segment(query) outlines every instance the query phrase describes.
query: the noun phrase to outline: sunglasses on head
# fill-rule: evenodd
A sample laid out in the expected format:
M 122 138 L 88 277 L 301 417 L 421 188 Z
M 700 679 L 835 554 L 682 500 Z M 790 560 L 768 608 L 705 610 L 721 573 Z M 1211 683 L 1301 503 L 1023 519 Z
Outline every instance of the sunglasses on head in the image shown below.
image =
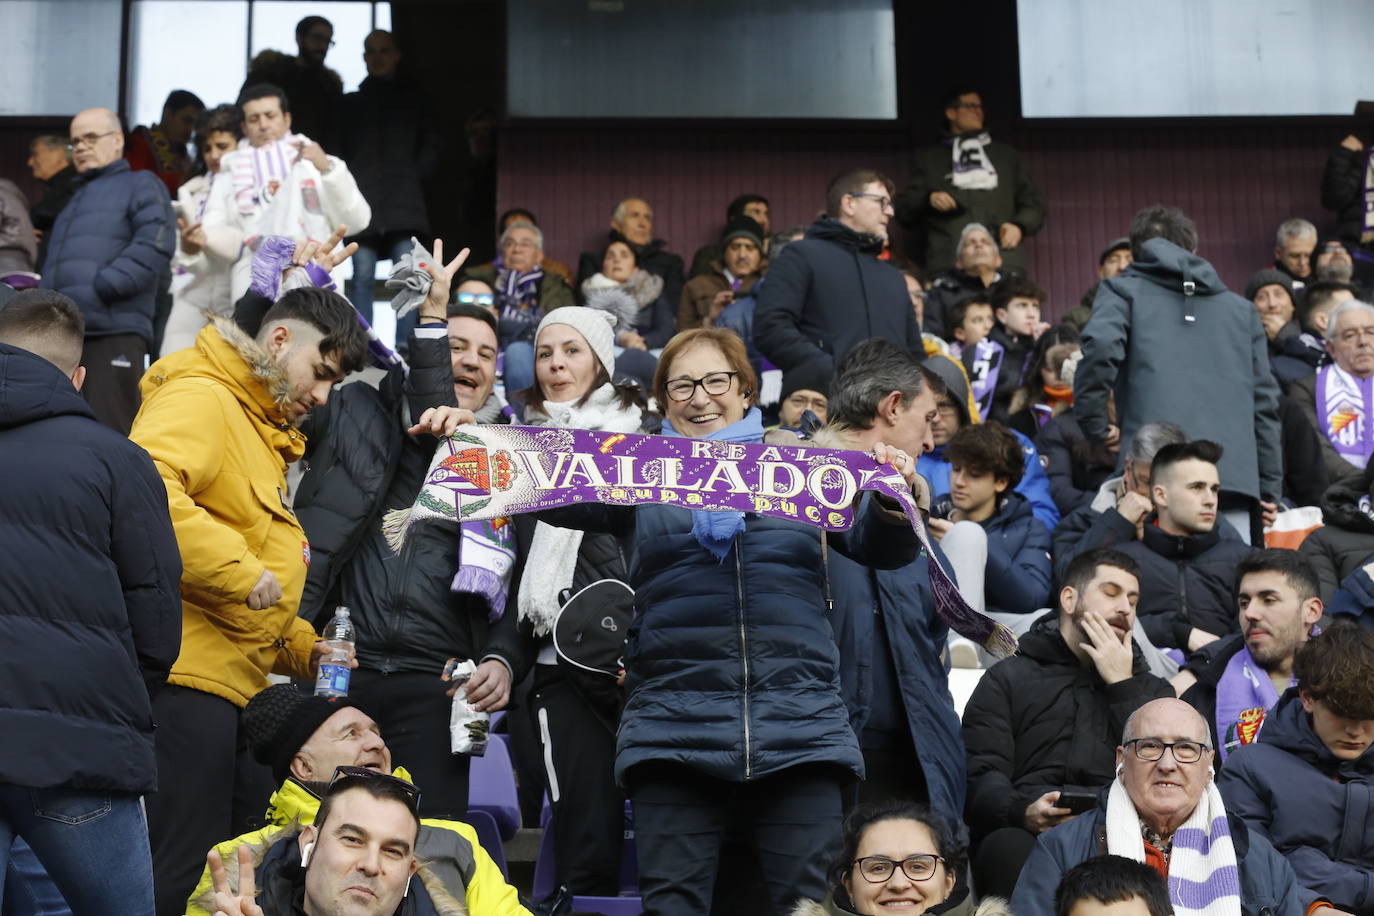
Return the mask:
M 362 785 L 367 783 L 387 785 L 399 790 L 406 800 L 407 807 L 418 816 L 418 806 L 420 798 L 420 790 L 412 783 L 394 776 L 386 775 L 365 767 L 351 766 L 337 766 L 332 776 L 325 794 L 330 795 L 350 787 L 354 784 Z
M 470 305 L 476 305 L 482 307 L 491 307 L 494 303 L 494 295 L 489 293 L 482 293 L 462 292 L 457 294 L 456 300 L 459 304 Z

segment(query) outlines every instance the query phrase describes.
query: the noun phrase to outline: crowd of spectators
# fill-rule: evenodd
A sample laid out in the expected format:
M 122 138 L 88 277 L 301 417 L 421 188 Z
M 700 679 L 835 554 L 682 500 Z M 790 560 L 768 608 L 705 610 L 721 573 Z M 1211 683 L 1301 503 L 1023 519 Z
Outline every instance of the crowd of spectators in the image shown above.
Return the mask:
M 115 112 L 93 107 L 72 118 L 69 137 L 35 137 L 28 165 L 46 189 L 34 204 L 0 180 L 0 502 L 6 695 L 0 716 L 0 855 L 5 913 L 217 914 L 567 913 L 574 899 L 619 893 L 627 801 L 633 813 L 635 881 L 645 913 L 1056 913 L 1374 915 L 1374 377 L 1374 306 L 1364 301 L 1374 255 L 1369 148 L 1352 135 L 1333 151 L 1320 185 L 1336 231 L 1290 218 L 1239 295 L 1205 258 L 1196 225 L 1176 207 L 1145 205 L 1084 271 L 1096 281 L 1057 321 L 1023 254 L 1051 210 L 1018 151 L 988 135 L 977 90 L 951 92 L 939 142 L 915 151 L 905 187 L 871 168 L 845 168 L 818 191 L 814 223 L 776 233 L 769 199 L 751 191 L 729 201 L 718 237 L 685 262 L 656 231 L 652 200 L 609 200 L 609 234 L 572 268 L 550 257 L 534 211 L 501 214 L 495 260 L 481 265 L 431 239 L 423 187 L 444 156 L 426 98 L 386 30 L 366 36 L 367 79 L 351 94 L 326 64 L 333 26 L 313 15 L 296 26 L 297 54 L 259 54 L 234 102 L 208 107 L 189 90 L 171 92 L 156 123 L 126 132 Z M 869 452 L 901 474 L 922 512 L 926 541 L 883 496 L 861 495 L 846 533 L 769 516 L 658 505 L 580 505 L 481 524 L 417 523 L 398 553 L 381 523 L 420 495 L 436 446 L 470 422 Z M 469 821 L 470 757 L 450 752 L 449 713 L 456 692 L 483 713 L 503 712 L 530 822 L 547 797 L 555 894 L 523 901 Z M 619 677 L 588 676 L 553 638 L 562 614 L 632 615 Z M 1018 636 L 1019 653 L 1003 661 L 948 628 L 937 608 L 952 599 L 931 564 L 951 573 L 961 600 Z M 328 646 L 318 634 L 340 604 L 353 610 L 352 691 L 341 699 L 307 693 Z M 378 261 L 392 261 L 394 347 L 371 329 Z M 916 242 L 913 263 L 890 244 L 894 218 Z M 476 665 L 462 686 L 445 683 L 451 659 Z M 956 674 L 975 678 L 965 706 L 950 689 Z

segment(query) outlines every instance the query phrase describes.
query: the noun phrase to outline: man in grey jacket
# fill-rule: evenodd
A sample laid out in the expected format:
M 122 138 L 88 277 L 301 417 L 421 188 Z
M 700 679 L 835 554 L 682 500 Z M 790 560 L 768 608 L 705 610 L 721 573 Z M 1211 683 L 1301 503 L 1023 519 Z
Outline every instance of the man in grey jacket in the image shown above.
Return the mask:
M 1102 281 L 1082 341 L 1083 357 L 1074 379 L 1074 412 L 1088 440 L 1109 443 L 1131 438 L 1146 422 L 1167 421 L 1179 425 L 1191 438 L 1207 437 L 1224 447 L 1219 476 L 1226 484 L 1221 505 L 1223 513 L 1248 513 L 1251 523 L 1236 525 L 1243 534 L 1258 538 L 1261 518 L 1268 524 L 1276 513 L 1283 480 L 1277 384 L 1269 368 L 1266 337 L 1254 306 L 1225 287 L 1210 263 L 1196 255 L 1198 240 L 1195 224 L 1178 209 L 1156 205 L 1138 211 L 1131 225 L 1132 265 L 1118 276 Z M 1108 420 L 1108 397 L 1114 390 L 1119 429 Z

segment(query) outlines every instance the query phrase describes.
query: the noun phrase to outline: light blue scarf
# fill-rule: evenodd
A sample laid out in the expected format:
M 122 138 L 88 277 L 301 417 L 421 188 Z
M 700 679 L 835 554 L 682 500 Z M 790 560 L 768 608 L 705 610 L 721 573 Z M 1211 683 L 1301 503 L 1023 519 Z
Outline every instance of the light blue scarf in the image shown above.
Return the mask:
M 745 530 L 744 512 L 691 510 L 693 521 L 692 533 L 701 545 L 723 563 L 730 550 L 736 536 Z M 758 408 L 751 408 L 742 419 L 726 427 L 702 437 L 709 440 L 743 443 L 760 443 L 763 439 L 762 413 Z M 670 421 L 664 420 L 661 435 L 672 437 L 683 437 L 672 426 Z

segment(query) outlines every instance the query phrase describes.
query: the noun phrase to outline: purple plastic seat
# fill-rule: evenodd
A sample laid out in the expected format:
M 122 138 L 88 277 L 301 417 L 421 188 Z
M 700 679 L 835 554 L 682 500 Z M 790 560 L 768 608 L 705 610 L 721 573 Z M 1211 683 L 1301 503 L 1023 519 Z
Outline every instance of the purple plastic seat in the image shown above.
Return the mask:
M 470 809 L 467 813 L 467 822 L 476 831 L 479 843 L 499 868 L 505 877 L 509 879 L 507 862 L 499 829 L 495 820 L 491 814 L 484 810 Z
M 521 820 L 517 790 L 513 769 L 506 744 L 499 740 L 489 740 L 484 757 L 471 757 L 469 784 L 469 809 L 488 813 L 493 819 L 498 828 L 500 837 L 505 840 L 511 839 L 521 827 Z

